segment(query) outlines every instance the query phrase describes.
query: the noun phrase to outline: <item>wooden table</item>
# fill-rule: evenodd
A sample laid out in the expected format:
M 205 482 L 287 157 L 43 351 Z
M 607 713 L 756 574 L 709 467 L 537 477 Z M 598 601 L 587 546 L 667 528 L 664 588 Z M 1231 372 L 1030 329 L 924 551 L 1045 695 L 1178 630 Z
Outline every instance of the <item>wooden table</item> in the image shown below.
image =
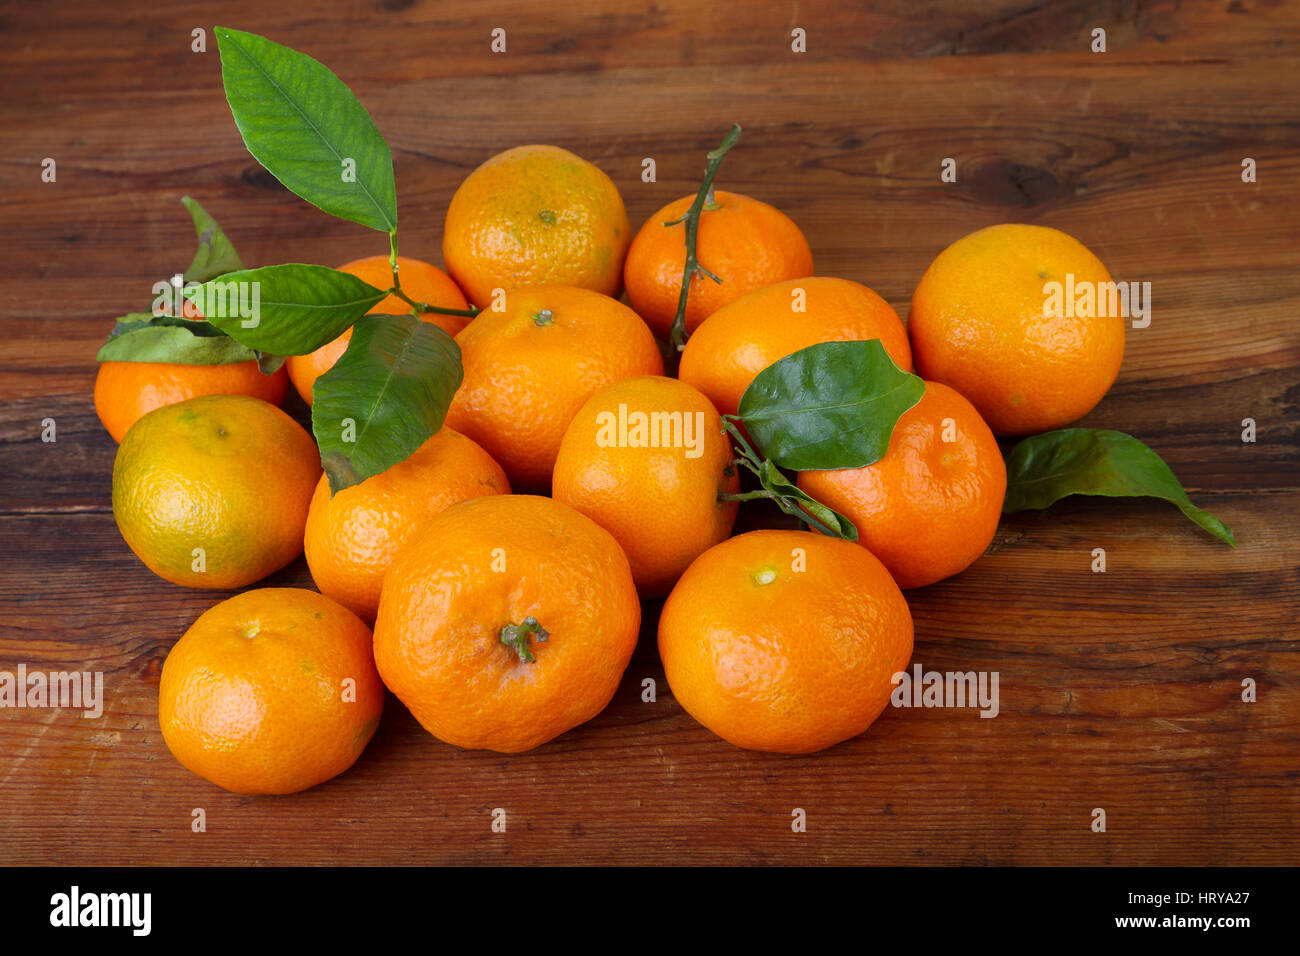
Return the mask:
M 1300 862 L 1300 659 L 1297 655 L 1297 395 L 1300 216 L 1300 21 L 1294 7 L 1254 0 L 1196 4 L 986 3 L 772 4 L 737 17 L 729 4 L 598 2 L 537 5 L 482 3 L 212 4 L 201 6 L 9 4 L 0 37 L 4 281 L 0 286 L 0 561 L 0 667 L 102 670 L 108 699 L 99 720 L 64 710 L 0 710 L 0 863 L 617 863 L 1294 864 Z M 866 282 L 906 314 L 914 283 L 941 248 L 968 231 L 1005 220 L 1049 224 L 1082 238 L 1120 278 L 1153 283 L 1152 325 L 1132 332 L 1118 384 L 1083 424 L 1128 430 L 1161 452 L 1198 502 L 1231 524 L 1241 545 L 1231 551 L 1160 502 L 1077 500 L 1004 519 L 989 554 L 961 576 L 909 595 L 925 669 L 999 672 L 1001 710 L 890 710 L 863 736 L 816 756 L 788 757 L 738 751 L 699 726 L 672 701 L 653 644 L 655 608 L 618 695 L 601 717 L 534 752 L 511 757 L 458 750 L 434 740 L 391 698 L 379 734 L 350 773 L 299 796 L 255 799 L 226 793 L 183 770 L 162 745 L 155 712 L 160 664 L 197 614 L 227 595 L 181 589 L 157 579 L 128 552 L 110 514 L 112 443 L 91 407 L 95 352 L 116 315 L 143 307 L 153 282 L 187 265 L 194 237 L 179 197 L 193 194 L 221 221 L 248 263 L 341 261 L 385 251 L 381 235 L 327 217 L 291 196 L 245 152 L 222 96 L 215 43 L 191 53 L 191 28 L 217 23 L 262 33 L 320 58 L 355 89 L 394 148 L 404 253 L 438 260 L 442 216 L 455 185 L 487 156 L 517 143 L 559 143 L 600 164 L 622 189 L 634 224 L 699 182 L 704 155 L 734 120 L 745 128 L 719 183 L 779 205 L 805 229 L 820 273 Z M 265 584 L 312 586 L 301 559 Z M 507 53 L 489 52 L 491 28 L 507 29 Z M 957 159 L 958 182 L 939 181 L 944 157 Z M 641 182 L 642 158 L 656 158 L 658 182 Z M 1242 158 L 1257 161 L 1258 183 L 1241 182 Z M 1107 30 L 1107 53 L 1089 52 L 1095 27 Z M 807 30 L 807 53 L 791 52 L 792 28 Z M 1242 419 L 1256 419 L 1258 442 L 1242 443 Z M 57 160 L 57 182 L 41 182 L 43 158 Z M 656 702 L 641 701 L 643 678 L 659 682 Z M 1107 550 L 1106 573 L 1089 570 L 1096 547 Z M 192 810 L 205 808 L 207 832 L 191 832 Z M 489 826 L 496 807 L 508 810 L 504 835 Z M 1242 702 L 1242 679 L 1256 681 L 1258 701 Z M 806 810 L 807 832 L 792 832 L 793 809 Z M 40 441 L 45 418 L 56 421 L 57 442 Z M 1106 833 L 1091 829 L 1097 807 L 1106 809 Z

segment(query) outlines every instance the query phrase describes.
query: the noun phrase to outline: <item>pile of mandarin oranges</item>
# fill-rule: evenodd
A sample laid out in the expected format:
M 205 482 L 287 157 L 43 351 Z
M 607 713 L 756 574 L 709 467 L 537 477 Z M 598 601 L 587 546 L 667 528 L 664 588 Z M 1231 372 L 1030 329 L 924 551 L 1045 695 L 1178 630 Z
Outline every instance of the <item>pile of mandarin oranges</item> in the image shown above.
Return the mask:
M 640 636 L 644 600 L 659 611 L 658 650 L 672 695 L 697 722 L 737 747 L 786 753 L 815 752 L 863 733 L 889 703 L 893 675 L 909 665 L 914 629 L 904 593 L 962 572 L 991 544 L 1008 479 L 995 435 L 1021 435 L 1061 426 L 1086 415 L 1116 379 L 1124 347 L 1123 320 L 1043 318 L 1044 278 L 1110 281 L 1103 263 L 1071 236 L 1039 225 L 995 225 L 958 239 L 937 255 L 916 286 L 907 325 L 876 291 L 846 278 L 816 275 L 811 246 L 791 217 L 755 197 L 714 190 L 698 219 L 697 259 L 711 274 L 691 278 L 681 357 L 666 342 L 678 308 L 686 255 L 683 218 L 695 196 L 667 203 L 633 233 L 617 187 L 597 166 L 558 146 L 520 146 L 490 158 L 463 180 L 446 210 L 441 267 L 399 256 L 400 287 L 414 300 L 472 315 L 421 313 L 456 339 L 465 372 L 440 429 L 405 461 L 332 495 L 313 437 L 280 406 L 292 390 L 310 406 L 315 381 L 341 357 L 351 332 L 265 376 L 253 362 L 209 366 L 107 361 L 99 367 L 94 406 L 119 447 L 113 473 L 113 512 L 126 543 L 153 573 L 179 586 L 240 591 L 202 614 L 171 649 L 162 672 L 158 713 L 165 744 L 185 767 L 228 790 L 249 794 L 295 793 L 348 770 L 374 735 L 389 690 L 433 736 L 453 746 L 513 753 L 540 746 L 600 714 L 616 693 Z M 745 490 L 721 416 L 734 414 L 749 383 L 777 360 L 820 342 L 879 340 L 896 366 L 925 380 L 924 397 L 897 421 L 886 455 L 865 468 L 800 472 L 797 487 L 854 521 L 856 543 L 782 523 L 732 535 Z M 642 412 L 704 423 L 692 445 L 601 440 L 610 417 Z M 303 555 L 317 588 L 247 588 Z M 387 255 L 340 267 L 382 289 L 392 285 Z M 409 313 L 410 306 L 390 295 L 372 313 Z

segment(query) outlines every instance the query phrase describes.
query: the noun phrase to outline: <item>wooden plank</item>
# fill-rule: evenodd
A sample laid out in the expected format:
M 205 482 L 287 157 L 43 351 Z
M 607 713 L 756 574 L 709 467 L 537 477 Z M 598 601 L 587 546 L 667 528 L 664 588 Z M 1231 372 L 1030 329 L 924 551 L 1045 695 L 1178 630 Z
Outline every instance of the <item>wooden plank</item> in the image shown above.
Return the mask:
M 1300 660 L 1287 604 L 1298 586 L 1295 535 L 1256 511 L 1255 495 L 1218 495 L 1211 504 L 1248 542 L 1224 571 L 1218 546 L 1176 516 L 1118 505 L 1064 504 L 1050 514 L 1009 517 L 989 554 L 964 576 L 909 594 L 917 627 L 916 661 L 929 670 L 999 670 L 1000 713 L 986 720 L 972 710 L 889 710 L 867 734 L 820 755 L 788 757 L 744 752 L 720 742 L 681 711 L 667 690 L 653 645 L 653 614 L 615 701 L 595 721 L 534 752 L 513 756 L 457 750 L 433 740 L 390 698 L 381 732 L 353 770 L 328 784 L 292 798 L 258 799 L 227 794 L 184 771 L 165 750 L 156 725 L 157 680 L 167 649 L 198 614 L 224 595 L 177 588 L 157 580 L 124 549 L 109 515 L 10 517 L 0 520 L 0 559 L 41 569 L 42 592 L 30 593 L 31 580 L 6 580 L 0 598 L 0 669 L 102 669 L 109 703 L 98 721 L 57 710 L 11 710 L 0 723 L 3 862 L 214 862 L 461 863 L 476 861 L 750 862 L 1147 863 L 1280 863 L 1294 860 L 1300 841 L 1295 828 Z M 301 560 L 266 584 L 311 586 Z M 508 840 L 490 832 L 489 814 L 495 806 L 508 809 Z M 811 814 L 810 832 L 796 839 L 788 827 L 795 806 Z M 1090 549 L 1106 546 L 1111 565 L 1104 576 L 1089 572 Z M 1087 829 L 1093 806 L 1108 808 L 1109 835 Z M 1242 704 L 1240 680 L 1248 675 L 1259 683 L 1259 703 Z M 190 834 L 190 811 L 199 806 L 208 813 L 208 833 Z M 658 701 L 641 702 L 641 680 L 657 680 Z M 1272 495 L 1277 511 L 1295 509 L 1299 495 Z M 75 819 L 76 842 L 58 838 Z M 1151 594 L 1178 594 L 1176 606 Z

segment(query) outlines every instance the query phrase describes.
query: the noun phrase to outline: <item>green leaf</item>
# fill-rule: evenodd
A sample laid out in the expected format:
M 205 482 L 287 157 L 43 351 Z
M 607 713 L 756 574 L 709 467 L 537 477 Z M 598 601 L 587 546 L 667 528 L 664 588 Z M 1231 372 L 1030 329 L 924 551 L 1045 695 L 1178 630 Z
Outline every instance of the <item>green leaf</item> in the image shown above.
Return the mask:
M 306 354 L 338 337 L 387 294 L 352 275 L 322 266 L 301 264 L 284 264 L 230 273 L 184 291 L 185 296 L 191 299 L 208 321 L 251 349 L 280 356 Z
M 816 500 L 793 484 L 769 459 L 764 459 L 758 471 L 758 477 L 763 488 L 772 493 L 774 501 L 784 512 L 800 519 L 821 533 L 855 542 L 858 538 L 857 528 L 850 519 Z
M 819 343 L 785 357 L 760 372 L 742 396 L 737 415 L 764 454 L 782 467 L 800 471 L 865 467 L 884 456 L 898 418 L 921 400 L 925 385 L 918 376 L 900 370 L 877 339 L 859 341 Z
M 187 329 L 195 335 L 214 337 L 225 336 L 221 330 L 204 321 L 181 318 L 170 315 L 156 315 L 150 312 L 127 313 L 115 320 L 115 324 L 109 335 L 110 339 L 136 331 L 145 326 L 174 326 Z
M 256 351 L 255 354 L 259 369 L 264 375 L 270 375 L 279 370 L 287 360 L 288 356 Z
M 161 362 L 183 364 L 228 364 L 255 360 L 255 353 L 236 342 L 209 323 L 168 316 L 153 316 L 147 313 L 134 313 L 119 318 L 107 341 L 96 354 L 97 361 Z
M 181 201 L 189 211 L 193 220 L 199 243 L 194 259 L 184 274 L 184 281 L 204 282 L 229 272 L 241 270 L 245 268 L 233 246 L 216 221 L 197 200 L 185 195 Z
M 1025 439 L 1013 448 L 1007 458 L 1008 485 L 1003 508 L 1004 513 L 1046 508 L 1061 498 L 1076 494 L 1113 497 L 1155 497 L 1174 503 L 1192 521 L 1214 536 L 1235 547 L 1235 537 L 1226 524 L 1193 504 L 1167 464 L 1150 448 L 1132 436 L 1118 431 L 1071 428 L 1048 432 Z
M 407 458 L 441 427 L 449 404 L 463 377 L 460 351 L 452 337 L 438 327 L 411 316 L 373 315 L 356 324 L 348 348 L 338 362 L 316 381 L 313 391 L 312 424 L 332 493 L 358 483 Z
M 290 191 L 328 213 L 387 233 L 396 228 L 397 214 L 391 152 L 365 108 L 335 74 L 313 58 L 254 34 L 217 26 L 216 30 L 225 92 L 234 120 L 250 153 Z M 348 160 L 355 164 L 354 181 L 346 181 L 344 174 Z

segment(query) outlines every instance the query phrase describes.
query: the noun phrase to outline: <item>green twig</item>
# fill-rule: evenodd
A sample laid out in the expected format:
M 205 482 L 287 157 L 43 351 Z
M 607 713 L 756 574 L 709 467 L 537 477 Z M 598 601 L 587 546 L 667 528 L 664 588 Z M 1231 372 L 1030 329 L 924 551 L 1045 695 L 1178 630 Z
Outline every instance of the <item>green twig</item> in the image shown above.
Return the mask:
M 731 415 L 722 415 L 723 432 L 733 440 L 736 457 L 732 463 L 744 466 L 756 476 L 763 487 L 754 491 L 738 493 L 719 492 L 716 500 L 740 502 L 763 499 L 770 499 L 785 513 L 797 518 L 817 531 L 828 536 L 842 537 L 839 531 L 817 517 L 799 502 L 802 500 L 768 488 L 763 468 L 765 459 L 748 440 L 739 425 L 740 417 Z M 773 463 L 773 467 L 783 482 L 788 480 Z
M 773 493 L 763 489 L 759 489 L 754 491 L 734 494 L 725 492 L 720 492 L 717 497 L 721 501 L 729 501 L 740 502 L 763 499 L 770 499 L 775 497 Z
M 402 290 L 396 286 L 388 291 L 392 294 L 396 295 L 411 306 L 415 314 L 431 313 L 453 315 L 472 318 L 478 315 L 480 310 L 472 306 L 466 310 L 455 309 L 435 306 L 422 302 L 413 299 Z
M 430 313 L 461 316 L 472 318 L 478 315 L 480 310 L 471 305 L 469 309 L 463 310 L 434 306 L 430 304 L 416 302 L 416 309 L 418 313 Z
M 721 279 L 698 264 L 697 256 L 697 239 L 700 219 L 705 207 L 714 208 L 712 185 L 722 160 L 738 139 L 741 129 L 739 124 L 733 124 L 720 146 L 707 154 L 708 163 L 705 175 L 695 199 L 688 211 L 682 218 L 666 225 L 674 225 L 681 222 L 685 223 L 686 256 L 676 315 L 672 324 L 670 337 L 673 345 L 678 351 L 684 350 L 686 337 L 685 320 L 690 284 L 696 274 L 720 283 Z
M 744 457 L 757 464 L 761 464 L 761 457 L 748 441 L 742 429 L 737 424 L 740 420 L 739 416 L 722 415 L 723 433 L 729 435 L 737 445 L 737 450 L 741 452 Z
M 392 273 L 393 286 L 387 292 L 400 298 L 412 307 L 412 311 L 417 317 L 423 313 L 431 313 L 453 315 L 472 318 L 478 314 L 479 310 L 471 305 L 469 310 L 460 310 L 435 306 L 414 300 L 401 289 L 397 259 L 398 255 L 397 235 L 395 229 L 389 232 L 390 244 L 389 261 Z

